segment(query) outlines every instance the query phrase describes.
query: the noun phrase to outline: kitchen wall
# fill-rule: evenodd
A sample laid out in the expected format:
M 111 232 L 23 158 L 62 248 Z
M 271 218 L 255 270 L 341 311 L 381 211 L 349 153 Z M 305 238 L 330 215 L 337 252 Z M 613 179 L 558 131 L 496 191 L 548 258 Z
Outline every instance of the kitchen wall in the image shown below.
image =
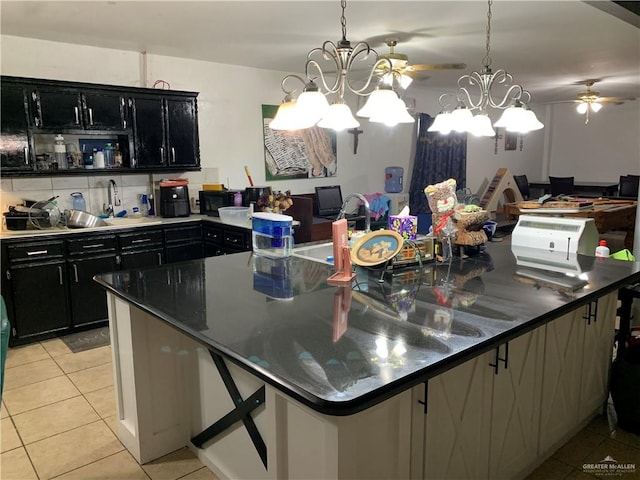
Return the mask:
M 261 104 L 278 104 L 283 98 L 279 83 L 285 73 L 178 58 L 99 48 L 1 35 L 1 69 L 3 75 L 19 76 L 131 86 L 151 86 L 157 80 L 168 81 L 172 89 L 198 91 L 199 125 L 202 171 L 181 175 L 190 179 L 190 194 L 194 198 L 203 183 L 220 182 L 235 189 L 249 186 L 243 168 L 247 165 L 257 186 L 265 183 Z M 468 137 L 467 186 L 479 193 L 500 167 L 506 167 L 514 174 L 526 174 L 532 179 L 546 178 L 547 172 L 559 175 L 569 172 L 584 180 L 615 180 L 619 173 L 633 173 L 634 162 L 637 170 L 640 154 L 637 140 L 638 112 L 630 105 L 603 108 L 598 114 L 603 118 L 596 135 L 591 128 L 585 129 L 580 116 L 572 114 L 573 105 L 560 105 L 535 110 L 546 128 L 526 135 L 522 150 L 504 151 L 504 138 L 499 139 L 496 154 L 494 139 Z M 353 136 L 346 132 L 338 132 L 338 176 L 325 179 L 277 181 L 270 184 L 275 189 L 303 193 L 312 192 L 314 186 L 340 183 L 344 193 L 356 192 L 367 193 L 384 191 L 384 167 L 392 165 L 405 167 L 405 191 L 409 188 L 415 139 L 415 125 L 401 125 L 391 128 L 363 120 L 357 155 L 353 153 Z M 89 176 L 28 179 L 1 179 L 2 208 L 19 198 L 47 195 L 52 192 L 61 195 L 61 202 L 71 202 L 69 192 L 88 189 L 88 208 L 95 212 L 101 207 L 107 195 L 104 186 L 110 177 Z M 150 191 L 152 178 L 146 175 L 122 175 L 117 181 L 126 205 L 133 204 L 139 193 Z M 434 115 L 438 112 L 437 97 L 444 92 L 429 90 L 427 80 L 423 85 L 410 88 L 409 93 L 416 101 L 416 110 Z M 356 100 L 349 94 L 353 109 L 357 108 Z M 635 128 L 636 135 L 620 133 Z M 607 163 L 600 152 L 608 152 Z M 306 53 L 301 51 L 301 67 Z M 620 122 L 615 114 L 624 113 Z

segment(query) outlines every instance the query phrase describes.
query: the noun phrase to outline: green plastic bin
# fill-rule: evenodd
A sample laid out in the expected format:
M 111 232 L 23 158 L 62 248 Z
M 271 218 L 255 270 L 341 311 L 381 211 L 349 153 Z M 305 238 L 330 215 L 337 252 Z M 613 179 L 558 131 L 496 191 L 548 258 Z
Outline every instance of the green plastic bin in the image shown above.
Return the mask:
M 0 296 L 0 330 L 1 340 L 0 351 L 0 400 L 2 399 L 2 395 L 4 379 L 5 362 L 8 348 L 8 344 L 10 332 L 10 325 L 4 300 L 2 296 Z

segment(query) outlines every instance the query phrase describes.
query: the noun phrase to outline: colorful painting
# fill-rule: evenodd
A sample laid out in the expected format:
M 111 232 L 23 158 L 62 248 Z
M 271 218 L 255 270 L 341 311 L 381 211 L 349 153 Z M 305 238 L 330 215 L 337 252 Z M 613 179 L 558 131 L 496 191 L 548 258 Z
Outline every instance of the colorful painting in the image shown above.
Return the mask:
M 281 180 L 301 178 L 314 178 L 335 177 L 337 173 L 337 149 L 336 135 L 333 130 L 325 129 L 316 126 L 296 131 L 283 131 L 270 129 L 268 125 L 275 115 L 279 106 L 269 105 L 262 105 L 262 112 L 265 160 L 265 177 L 267 181 Z

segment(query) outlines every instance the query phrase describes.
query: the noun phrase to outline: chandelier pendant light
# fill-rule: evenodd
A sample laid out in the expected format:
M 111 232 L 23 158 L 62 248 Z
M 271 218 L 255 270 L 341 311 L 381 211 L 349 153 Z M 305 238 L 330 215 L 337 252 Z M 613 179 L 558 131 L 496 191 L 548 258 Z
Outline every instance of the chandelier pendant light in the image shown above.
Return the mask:
M 315 48 L 308 53 L 305 68 L 305 79 L 297 75 L 286 75 L 281 84 L 285 97 L 275 117 L 269 125 L 271 129 L 294 130 L 308 128 L 317 124 L 319 127 L 340 130 L 357 128 L 360 124 L 345 101 L 345 93 L 350 92 L 356 95 L 369 98 L 364 107 L 357 112 L 358 116 L 367 118 L 371 121 L 392 125 L 416 121 L 408 113 L 404 103 L 393 90 L 393 86 L 385 85 L 382 77 L 379 73 L 383 64 L 388 64 L 390 72 L 392 66 L 390 60 L 381 57 L 365 42 L 359 42 L 353 46 L 347 38 L 345 10 L 347 0 L 341 0 L 342 13 L 341 17 L 342 37 L 337 43 L 325 41 L 321 47 Z M 372 61 L 368 75 L 359 87 L 353 83 L 353 73 L 355 61 Z M 304 87 L 298 98 L 294 100 L 295 90 L 288 90 L 284 84 L 291 79 L 301 82 Z M 323 62 L 328 64 L 328 71 L 335 72 L 335 80 L 332 81 L 322 68 Z M 326 95 L 334 95 L 333 101 L 329 104 Z
M 542 129 L 543 125 L 526 105 L 531 99 L 531 94 L 520 85 L 513 83 L 513 76 L 503 69 L 499 69 L 494 72 L 491 67 L 492 61 L 490 54 L 491 22 L 493 0 L 488 0 L 488 6 L 486 36 L 486 52 L 482 62 L 482 69 L 460 77 L 457 82 L 458 88 L 456 95 L 448 94 L 441 95 L 439 101 L 441 110 L 428 130 L 447 134 L 451 131 L 467 132 L 477 136 L 496 136 L 495 129 L 501 127 L 509 131 L 523 134 L 533 130 Z M 489 108 L 505 110 L 499 120 L 492 126 L 488 114 Z

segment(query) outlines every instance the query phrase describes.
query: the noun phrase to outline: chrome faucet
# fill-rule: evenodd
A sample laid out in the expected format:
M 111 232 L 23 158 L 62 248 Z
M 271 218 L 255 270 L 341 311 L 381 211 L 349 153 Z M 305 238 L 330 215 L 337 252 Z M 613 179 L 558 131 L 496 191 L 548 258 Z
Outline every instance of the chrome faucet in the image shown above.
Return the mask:
M 348 195 L 344 200 L 339 213 L 337 217 L 337 220 L 345 218 L 345 210 L 348 203 L 350 199 L 354 198 L 358 198 L 363 204 L 365 209 L 365 233 L 370 232 L 370 206 L 368 200 L 361 194 L 357 193 L 353 193 Z
M 113 179 L 110 179 L 107 187 L 108 199 L 108 204 L 103 205 L 103 212 L 111 217 L 115 216 L 114 215 L 114 206 L 121 206 L 121 201 L 118 196 L 118 191 L 116 183 Z

